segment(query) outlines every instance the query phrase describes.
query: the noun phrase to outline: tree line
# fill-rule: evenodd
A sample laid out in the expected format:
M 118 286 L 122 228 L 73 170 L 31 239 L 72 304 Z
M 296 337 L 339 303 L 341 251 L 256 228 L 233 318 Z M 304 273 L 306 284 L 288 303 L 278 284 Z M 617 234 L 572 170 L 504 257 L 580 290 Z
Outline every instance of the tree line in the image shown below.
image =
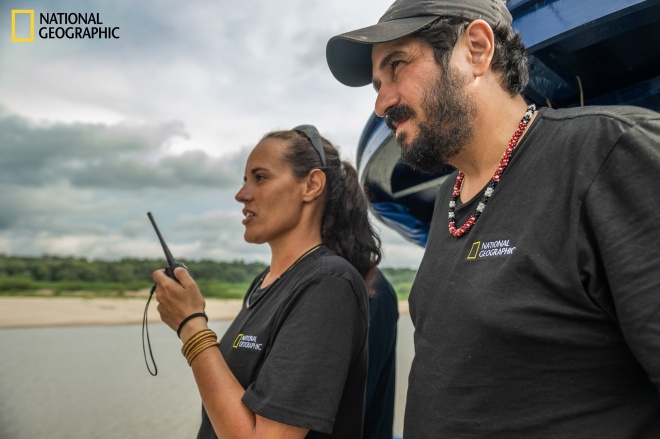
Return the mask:
M 151 276 L 152 272 L 165 266 L 163 259 L 124 258 L 119 260 L 92 260 L 81 258 L 45 255 L 41 257 L 19 257 L 0 254 L 0 293 L 9 294 L 18 294 L 22 292 L 33 292 L 37 290 L 49 290 L 58 293 L 81 290 L 99 293 L 112 291 L 120 293 L 139 290 L 150 287 L 152 283 Z M 260 262 L 199 260 L 185 260 L 180 260 L 186 265 L 206 295 L 214 297 L 241 297 L 250 282 L 265 269 L 266 265 Z M 410 269 L 392 268 L 382 268 L 383 272 L 394 286 L 400 298 L 407 296 L 416 272 Z
M 20 257 L 0 255 L 0 276 L 7 277 L 20 277 L 38 281 L 62 281 L 113 282 L 150 281 L 152 272 L 165 266 L 164 259 L 148 259 L 126 258 L 114 261 L 104 260 L 90 260 L 83 258 L 53 256 L 33 257 Z M 191 261 L 181 260 L 189 269 L 196 279 L 218 279 L 233 283 L 249 282 L 267 267 L 263 263 L 255 262 L 248 263 L 243 261 L 221 262 L 209 260 Z

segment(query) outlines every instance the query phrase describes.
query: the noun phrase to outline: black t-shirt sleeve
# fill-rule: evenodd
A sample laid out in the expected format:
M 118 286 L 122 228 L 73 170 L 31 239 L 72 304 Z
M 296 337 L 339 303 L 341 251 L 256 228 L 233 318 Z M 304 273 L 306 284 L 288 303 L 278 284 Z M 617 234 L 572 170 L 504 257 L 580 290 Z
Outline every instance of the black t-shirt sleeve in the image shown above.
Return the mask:
M 617 321 L 633 354 L 644 368 L 655 385 L 660 392 L 660 176 L 660 120 L 652 119 L 630 128 L 622 135 L 604 162 L 586 195 L 583 212 L 587 217 L 591 228 L 590 233 L 597 249 L 596 258 L 601 257 L 602 265 L 597 261 L 592 266 L 592 278 L 610 284 L 605 288 L 592 287 L 589 280 L 585 283 L 588 290 L 611 291 L 611 298 L 594 297 L 597 301 L 602 302 L 606 308 L 611 304 L 612 308 L 610 312 Z
M 323 276 L 314 279 L 303 285 L 286 306 L 280 319 L 281 323 L 272 342 L 272 346 L 256 381 L 247 388 L 243 401 L 254 412 L 267 418 L 291 425 L 295 425 L 328 434 L 332 431 L 336 413 L 343 393 L 350 364 L 357 351 L 366 348 L 367 323 L 365 313 L 360 308 L 357 294 L 350 282 L 341 277 Z

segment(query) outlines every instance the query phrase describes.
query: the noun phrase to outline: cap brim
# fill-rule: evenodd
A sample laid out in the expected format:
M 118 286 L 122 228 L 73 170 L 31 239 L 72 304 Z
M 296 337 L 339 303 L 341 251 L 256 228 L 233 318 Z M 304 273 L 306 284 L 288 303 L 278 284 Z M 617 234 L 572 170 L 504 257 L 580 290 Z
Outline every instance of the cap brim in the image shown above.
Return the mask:
M 371 46 L 376 43 L 381 43 L 391 41 L 409 35 L 436 20 L 438 16 L 422 16 L 382 22 L 375 25 L 349 32 L 333 37 L 328 41 L 326 49 L 326 56 L 329 68 L 336 79 L 345 85 L 355 87 L 367 85 L 372 82 Z

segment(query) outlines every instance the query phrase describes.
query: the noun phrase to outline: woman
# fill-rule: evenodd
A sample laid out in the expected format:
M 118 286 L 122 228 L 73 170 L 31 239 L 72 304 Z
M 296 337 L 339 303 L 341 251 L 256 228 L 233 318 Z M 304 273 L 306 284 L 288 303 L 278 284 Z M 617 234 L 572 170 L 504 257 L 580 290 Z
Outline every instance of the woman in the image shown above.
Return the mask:
M 267 243 L 271 249 L 271 265 L 252 284 L 244 300 L 243 308 L 222 339 L 219 347 L 203 313 L 205 302 L 196 285 L 185 269 L 177 269 L 175 273 L 180 284 L 169 278 L 160 270 L 153 275 L 162 320 L 179 333 L 184 345 L 182 351 L 191 365 L 204 406 L 199 438 L 360 438 L 362 434 L 364 392 L 367 368 L 368 299 L 365 284 L 380 259 L 380 243 L 367 218 L 367 202 L 353 167 L 341 161 L 337 150 L 309 124 L 291 130 L 268 133 L 253 149 L 247 161 L 243 186 L 236 195 L 236 200 L 243 204 L 245 240 L 251 243 Z

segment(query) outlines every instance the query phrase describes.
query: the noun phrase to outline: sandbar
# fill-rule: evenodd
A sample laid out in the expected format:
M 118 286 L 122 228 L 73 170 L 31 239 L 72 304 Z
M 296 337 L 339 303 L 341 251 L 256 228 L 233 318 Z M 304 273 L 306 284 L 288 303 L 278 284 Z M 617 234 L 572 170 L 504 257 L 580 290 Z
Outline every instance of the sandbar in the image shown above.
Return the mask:
M 146 296 L 131 298 L 94 298 L 72 297 L 0 297 L 0 328 L 16 328 L 62 326 L 93 325 L 109 325 L 141 323 L 146 302 Z M 242 300 L 236 299 L 206 299 L 206 312 L 210 320 L 233 320 L 240 310 L 242 305 Z M 148 323 L 161 323 L 156 307 L 157 303 L 152 299 L 148 312 Z M 408 313 L 408 301 L 399 301 L 399 310 L 403 315 Z

